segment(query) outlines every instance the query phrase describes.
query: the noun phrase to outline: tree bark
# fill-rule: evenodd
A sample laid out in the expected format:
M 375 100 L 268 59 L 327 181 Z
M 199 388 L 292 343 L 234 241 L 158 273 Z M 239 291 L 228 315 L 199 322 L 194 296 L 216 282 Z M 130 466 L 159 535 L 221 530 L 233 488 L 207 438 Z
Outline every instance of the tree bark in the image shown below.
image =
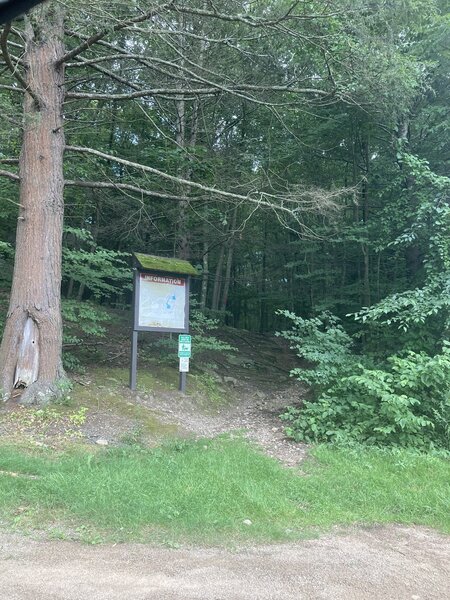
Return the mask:
M 20 159 L 20 208 L 16 236 L 16 251 L 10 303 L 0 350 L 0 387 L 3 399 L 8 399 L 14 387 L 25 388 L 20 400 L 25 403 L 44 403 L 58 393 L 58 383 L 64 376 L 62 365 L 62 322 L 60 305 L 61 289 L 61 251 L 63 224 L 63 165 L 64 137 L 62 113 L 64 94 L 64 67 L 55 65 L 64 54 L 63 37 L 63 13 L 57 5 L 43 5 L 28 19 L 25 32 L 26 46 L 24 60 L 26 67 L 26 83 L 33 91 L 34 98 L 27 92 L 24 98 L 24 116 L 22 149 Z

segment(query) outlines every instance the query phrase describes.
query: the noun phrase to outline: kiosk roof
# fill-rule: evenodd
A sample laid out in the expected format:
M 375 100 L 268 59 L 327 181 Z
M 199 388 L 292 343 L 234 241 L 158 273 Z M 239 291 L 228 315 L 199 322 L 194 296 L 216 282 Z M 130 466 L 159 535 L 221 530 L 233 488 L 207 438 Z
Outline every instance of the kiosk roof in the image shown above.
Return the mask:
M 193 276 L 198 276 L 198 271 L 187 261 L 182 259 L 161 257 L 139 253 L 133 253 L 138 265 L 139 270 L 151 270 L 168 273 L 192 275 Z

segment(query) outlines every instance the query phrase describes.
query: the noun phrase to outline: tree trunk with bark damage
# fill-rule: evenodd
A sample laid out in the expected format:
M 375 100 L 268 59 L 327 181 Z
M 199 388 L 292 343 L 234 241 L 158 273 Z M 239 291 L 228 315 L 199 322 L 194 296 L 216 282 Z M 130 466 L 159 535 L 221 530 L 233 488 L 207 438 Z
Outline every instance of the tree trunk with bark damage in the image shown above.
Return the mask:
M 63 34 L 63 13 L 57 5 L 44 5 L 29 18 L 25 29 L 26 47 L 24 58 L 27 85 L 30 92 L 25 94 L 22 150 L 20 158 L 20 206 L 16 237 L 16 249 L 13 281 L 9 308 L 0 350 L 0 387 L 3 399 L 8 399 L 15 388 L 23 389 L 20 400 L 24 403 L 45 403 L 61 392 L 61 382 L 64 378 L 62 363 L 62 323 L 60 301 L 61 271 L 61 251 L 63 224 L 63 167 L 64 137 L 62 111 L 64 95 L 64 66 L 56 66 L 57 61 L 64 55 Z

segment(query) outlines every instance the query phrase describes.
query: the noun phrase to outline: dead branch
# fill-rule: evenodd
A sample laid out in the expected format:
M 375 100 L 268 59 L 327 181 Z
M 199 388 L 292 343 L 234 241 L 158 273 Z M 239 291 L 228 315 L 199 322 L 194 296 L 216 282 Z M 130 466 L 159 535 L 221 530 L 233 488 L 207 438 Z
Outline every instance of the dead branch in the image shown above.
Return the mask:
M 232 15 L 220 12 L 216 10 L 197 9 L 192 7 L 182 6 L 172 3 L 168 10 L 175 12 L 182 13 L 217 19 L 224 21 L 242 23 L 250 27 L 255 28 L 273 27 L 287 20 L 295 18 L 297 20 L 307 20 L 322 19 L 331 17 L 341 13 L 316 14 L 302 15 L 293 15 L 292 13 L 299 4 L 296 0 L 283 15 L 275 19 L 267 19 L 260 17 L 255 17 L 251 15 L 239 14 Z
M 66 146 L 66 151 L 90 154 L 109 161 L 115 162 L 140 171 L 146 172 L 179 185 L 200 190 L 204 193 L 231 201 L 251 203 L 258 208 L 272 210 L 282 225 L 298 233 L 298 229 L 294 229 L 288 224 L 288 219 L 293 219 L 298 227 L 302 230 L 305 235 L 315 235 L 299 218 L 305 212 L 320 208 L 324 212 L 336 209 L 336 203 L 337 199 L 348 192 L 348 190 L 340 190 L 329 192 L 322 190 L 318 198 L 311 192 L 307 190 L 302 190 L 298 187 L 292 191 L 271 194 L 263 191 L 253 190 L 245 196 L 213 187 L 206 186 L 197 182 L 172 175 L 148 166 L 123 159 L 88 147 Z M 321 202 L 325 206 L 320 206 Z
M 84 42 L 67 53 L 56 62 L 57 67 L 77 56 L 84 51 L 99 41 L 104 37 L 113 32 L 119 31 L 128 27 L 136 23 L 140 23 L 150 19 L 161 11 L 170 7 L 173 1 L 163 4 L 155 9 L 151 9 L 143 14 L 133 18 L 131 18 L 115 25 L 114 27 L 100 31 L 87 39 Z
M 126 100 L 150 96 L 158 96 L 162 95 L 171 96 L 182 96 L 186 93 L 192 95 L 211 95 L 223 93 L 229 93 L 233 94 L 244 91 L 267 92 L 285 92 L 296 94 L 309 94 L 323 96 L 331 96 L 330 92 L 323 90 L 312 88 L 298 88 L 286 86 L 263 86 L 244 84 L 233 86 L 221 86 L 218 84 L 214 84 L 215 87 L 195 88 L 158 88 L 141 90 L 130 93 L 116 94 L 98 93 L 76 92 L 68 92 L 65 97 L 73 99 L 108 100 L 117 101 Z M 244 96 L 247 100 L 268 105 L 273 105 L 272 103 L 264 101 L 259 101 L 255 98 Z
M 111 189 L 124 190 L 139 194 L 143 196 L 147 196 L 157 198 L 176 201 L 191 201 L 197 199 L 186 196 L 179 196 L 157 191 L 153 191 L 130 184 L 128 184 L 109 182 L 87 181 L 81 180 L 65 180 L 64 184 L 65 186 L 90 188 L 99 189 Z
M 21 87 L 17 87 L 10 85 L 0 84 L 0 89 L 4 89 L 10 91 L 12 91 L 24 94 L 26 90 Z
M 3 176 L 15 181 L 19 182 L 20 180 L 20 176 L 14 173 L 8 171 L 2 170 L 0 170 L 0 176 Z
M 11 30 L 11 23 L 7 23 L 4 28 L 0 37 L 0 46 L 4 60 L 12 74 L 26 92 L 30 94 L 37 106 L 40 106 L 40 102 L 39 98 L 19 72 L 12 62 L 8 49 L 8 36 Z

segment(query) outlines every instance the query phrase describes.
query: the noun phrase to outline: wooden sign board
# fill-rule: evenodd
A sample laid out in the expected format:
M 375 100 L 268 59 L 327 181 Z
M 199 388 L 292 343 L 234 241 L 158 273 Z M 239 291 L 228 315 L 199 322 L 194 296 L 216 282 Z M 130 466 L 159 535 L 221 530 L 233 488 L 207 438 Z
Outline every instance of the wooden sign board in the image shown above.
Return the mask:
M 198 275 L 196 269 L 187 261 L 138 253 L 134 254 L 135 266 L 133 297 L 133 305 L 134 311 L 132 341 L 130 377 L 130 389 L 136 390 L 137 373 L 138 332 L 164 332 L 188 334 L 189 330 L 189 290 L 190 276 Z M 180 390 L 184 392 L 186 383 L 186 374 L 189 368 L 189 360 L 182 363 L 183 371 L 180 364 Z M 183 353 L 183 358 L 187 357 L 187 349 Z

